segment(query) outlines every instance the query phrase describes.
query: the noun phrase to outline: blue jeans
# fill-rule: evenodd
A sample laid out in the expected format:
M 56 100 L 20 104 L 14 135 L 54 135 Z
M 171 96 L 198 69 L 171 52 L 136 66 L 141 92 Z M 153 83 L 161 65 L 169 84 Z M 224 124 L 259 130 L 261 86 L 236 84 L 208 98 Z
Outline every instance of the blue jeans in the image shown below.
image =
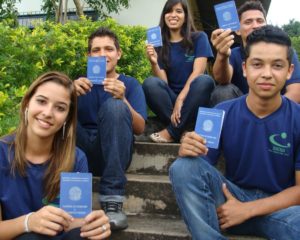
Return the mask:
M 181 122 L 177 127 L 173 126 L 170 119 L 172 114 L 176 99 L 178 95 L 170 88 L 166 82 L 156 77 L 151 77 L 146 79 L 143 84 L 143 88 L 148 106 L 158 117 L 166 126 L 167 124 L 167 130 L 174 140 L 177 141 L 180 139 L 181 135 L 187 128 L 190 124 L 194 125 L 196 119 L 199 106 L 207 107 L 209 104 L 211 92 L 213 91 L 214 87 L 214 82 L 212 78 L 208 75 L 200 75 L 191 82 L 190 89 L 182 106 L 181 113 Z
M 236 98 L 240 96 L 245 95 L 243 93 L 236 85 L 232 84 L 227 84 L 225 85 L 217 85 L 211 94 L 210 105 L 212 107 L 213 107 L 219 103 L 220 103 L 224 101 Z
M 58 236 L 52 237 L 54 236 L 50 236 L 34 233 L 26 233 L 21 235 L 14 239 L 17 240 L 82 240 L 85 238 L 81 238 L 80 235 L 80 228 L 75 228 L 66 233 L 62 234 L 61 234 Z
M 81 148 L 87 155 L 90 171 L 92 171 L 94 175 L 100 175 L 101 177 L 99 188 L 100 195 L 124 195 L 125 191 L 126 179 L 125 172 L 130 164 L 132 156 L 133 140 L 132 117 L 131 113 L 127 105 L 121 100 L 112 98 L 108 98 L 101 106 L 98 113 L 97 125 L 97 129 L 84 129 L 78 122 L 77 131 L 77 146 Z
M 226 183 L 228 189 L 236 198 L 243 202 L 252 201 L 270 196 L 269 194 L 257 189 L 244 189 L 239 187 L 228 180 L 214 167 L 209 164 L 204 158 L 179 158 L 171 165 L 170 172 L 170 177 L 178 205 L 185 222 L 193 238 L 197 240 L 209 240 L 226 239 L 221 233 L 216 212 L 216 208 L 226 201 L 222 189 L 222 184 Z M 270 239 L 283 240 L 287 239 L 292 240 L 300 239 L 300 206 L 294 206 L 273 213 L 268 215 L 253 218 L 239 225 L 229 228 L 228 232 L 236 234 L 247 235 L 254 235 Z

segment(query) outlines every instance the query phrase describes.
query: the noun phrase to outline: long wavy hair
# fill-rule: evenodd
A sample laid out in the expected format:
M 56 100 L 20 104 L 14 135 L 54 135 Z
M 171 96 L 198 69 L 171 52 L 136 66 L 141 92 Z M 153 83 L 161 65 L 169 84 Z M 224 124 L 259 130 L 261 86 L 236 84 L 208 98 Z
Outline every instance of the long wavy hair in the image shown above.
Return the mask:
M 162 60 L 163 65 L 167 68 L 169 67 L 169 63 L 170 43 L 170 30 L 165 22 L 165 15 L 170 12 L 171 12 L 173 7 L 177 4 L 181 4 L 184 11 L 185 17 L 185 19 L 180 31 L 182 38 L 183 36 L 182 46 L 186 49 L 188 53 L 192 51 L 193 49 L 192 32 L 196 31 L 195 30 L 192 17 L 190 13 L 188 5 L 186 1 L 187 0 L 168 0 L 165 4 L 162 11 L 160 18 L 159 26 L 161 27 L 163 46 L 157 49 L 159 55 Z
M 77 98 L 75 88 L 71 79 L 63 73 L 52 71 L 44 74 L 37 78 L 30 86 L 22 100 L 19 114 L 20 122 L 15 132 L 15 137 L 10 146 L 15 148 L 15 152 L 13 161 L 10 160 L 11 164 L 11 172 L 14 176 L 17 171 L 21 176 L 26 177 L 26 168 L 28 164 L 25 155 L 25 150 L 28 143 L 27 131 L 26 114 L 25 112 L 30 100 L 40 86 L 48 82 L 53 82 L 59 84 L 69 91 L 70 95 L 70 107 L 68 115 L 66 119 L 65 130 L 63 134 L 63 127 L 56 132 L 54 137 L 48 166 L 44 176 L 43 184 L 44 196 L 47 200 L 49 202 L 53 201 L 58 195 L 60 182 L 60 172 L 68 172 L 73 170 L 75 158 L 75 136 L 76 130 L 77 108 Z M 8 156 L 11 156 L 10 152 Z

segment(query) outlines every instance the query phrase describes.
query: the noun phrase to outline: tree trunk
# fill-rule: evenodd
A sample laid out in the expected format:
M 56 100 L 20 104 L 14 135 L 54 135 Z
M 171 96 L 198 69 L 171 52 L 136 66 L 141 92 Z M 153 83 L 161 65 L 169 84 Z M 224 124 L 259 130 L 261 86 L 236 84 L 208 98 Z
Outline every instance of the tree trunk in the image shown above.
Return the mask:
M 64 14 L 63 23 L 65 24 L 67 22 L 68 18 L 67 19 L 68 7 L 68 0 L 63 0 L 65 1 L 64 4 Z
M 80 0 L 73 0 L 76 7 L 76 13 L 79 18 L 84 15 L 83 8 L 83 3 L 82 6 Z
M 59 23 L 61 23 L 63 18 L 62 19 L 62 15 L 63 11 L 62 12 L 63 8 L 63 0 L 59 0 L 58 11 L 57 15 L 58 17 L 56 22 Z

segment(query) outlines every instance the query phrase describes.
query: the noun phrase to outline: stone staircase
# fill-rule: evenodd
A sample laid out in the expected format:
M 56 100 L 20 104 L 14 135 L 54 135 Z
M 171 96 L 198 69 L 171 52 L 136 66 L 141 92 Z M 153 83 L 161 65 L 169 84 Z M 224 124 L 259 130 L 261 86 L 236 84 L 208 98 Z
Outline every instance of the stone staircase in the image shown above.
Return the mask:
M 176 157 L 178 152 L 179 144 L 158 144 L 149 142 L 146 135 L 138 138 L 135 144 L 132 162 L 127 172 L 127 177 L 128 181 L 126 189 L 126 200 L 124 203 L 124 210 L 128 216 L 129 226 L 126 230 L 122 231 L 113 232 L 110 238 L 112 240 L 188 240 L 192 239 L 186 228 L 186 227 L 180 216 L 180 212 L 176 203 L 168 176 L 168 171 L 169 167 Z M 240 236 L 227 236 L 231 240 L 258 240 L 260 238 Z M 93 205 L 93 209 L 99 209 L 98 196 L 97 192 L 94 192 Z M 94 176 L 93 189 L 96 190 L 99 178 Z

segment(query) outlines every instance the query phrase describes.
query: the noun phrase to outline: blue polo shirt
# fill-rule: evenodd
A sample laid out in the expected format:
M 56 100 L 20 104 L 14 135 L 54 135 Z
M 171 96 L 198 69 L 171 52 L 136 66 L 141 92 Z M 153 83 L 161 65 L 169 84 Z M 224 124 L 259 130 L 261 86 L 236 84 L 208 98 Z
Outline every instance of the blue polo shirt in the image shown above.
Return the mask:
M 159 57 L 158 61 L 160 68 L 165 70 L 167 75 L 169 87 L 176 93 L 180 93 L 193 70 L 194 62 L 196 58 L 204 57 L 207 58 L 212 58 L 213 55 L 206 32 L 196 32 L 198 33 L 193 33 L 192 37 L 193 45 L 194 43 L 194 48 L 192 52 L 188 53 L 186 49 L 182 47 L 182 42 L 170 43 L 170 48 L 169 67 L 164 66 L 161 59 Z
M 87 129 L 97 129 L 97 119 L 98 113 L 102 105 L 107 99 L 112 97 L 112 95 L 104 90 L 102 85 L 93 85 L 91 91 L 84 95 L 78 97 L 78 120 L 83 127 Z M 125 96 L 128 101 L 136 112 L 138 112 L 145 120 L 147 117 L 147 111 L 145 98 L 144 93 L 140 84 L 135 78 L 126 76 L 120 73 L 118 80 L 122 81 L 126 88 Z
M 277 193 L 287 188 L 295 185 L 295 171 L 300 171 L 300 106 L 287 98 L 283 96 L 281 106 L 274 112 L 263 118 L 256 117 L 248 108 L 246 102 L 247 95 L 243 95 L 242 97 L 220 103 L 216 108 L 225 110 L 225 116 L 221 136 L 219 149 L 209 149 L 207 158 L 210 163 L 216 164 L 219 155 L 222 151 L 226 163 L 225 176 L 231 181 L 241 187 L 249 189 L 260 189 L 269 193 Z
M 22 177 L 16 172 L 16 176 L 12 176 L 10 169 L 10 161 L 13 161 L 14 157 L 14 147 L 6 142 L 11 142 L 14 138 L 14 136 L 10 136 L 5 139 L 6 143 L 0 140 L 0 202 L 2 209 L 2 219 L 4 220 L 13 219 L 31 212 L 37 211 L 45 205 L 45 202 L 43 188 L 43 181 L 48 164 L 47 163 L 41 164 L 35 164 L 29 163 L 26 169 L 26 177 Z M 87 160 L 85 154 L 78 148 L 76 148 L 75 162 L 73 172 L 88 172 Z M 58 204 L 58 197 L 54 203 Z
M 233 75 L 231 81 L 231 83 L 235 85 L 245 94 L 249 92 L 249 89 L 246 78 L 243 76 L 242 63 L 245 59 L 245 55 L 244 48 L 240 47 L 237 47 L 232 49 L 231 54 L 229 60 L 233 68 Z M 296 83 L 300 83 L 300 66 L 297 54 L 295 50 L 294 51 L 294 56 L 293 54 L 292 64 L 294 64 L 294 71 L 290 79 L 286 81 L 286 86 L 290 84 Z M 284 88 L 283 93 L 284 95 L 285 90 Z

